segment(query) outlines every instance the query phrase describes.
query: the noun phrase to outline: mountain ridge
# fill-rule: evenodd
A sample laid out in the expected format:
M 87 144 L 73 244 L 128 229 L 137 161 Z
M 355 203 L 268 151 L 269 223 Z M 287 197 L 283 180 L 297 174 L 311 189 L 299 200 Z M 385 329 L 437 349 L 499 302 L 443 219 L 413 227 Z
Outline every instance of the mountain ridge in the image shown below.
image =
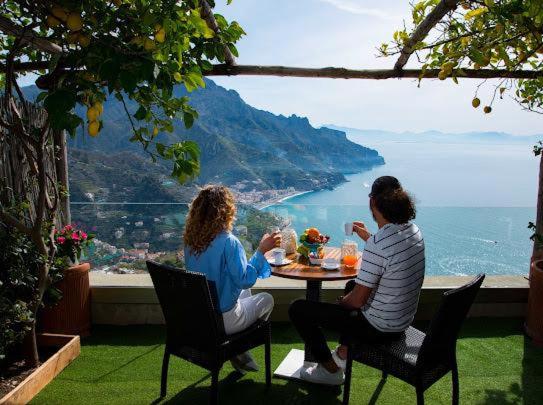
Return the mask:
M 534 143 L 543 138 L 543 134 L 525 135 L 514 135 L 509 133 L 498 131 L 474 131 L 453 133 L 436 130 L 429 130 L 417 132 L 413 131 L 404 131 L 400 132 L 375 129 L 361 129 L 335 125 L 333 124 L 326 124 L 320 127 L 328 128 L 345 132 L 349 135 L 355 135 L 362 136 L 366 135 L 375 136 L 386 136 L 388 140 L 405 140 L 409 139 L 414 140 L 418 137 L 432 137 L 432 140 L 448 142 L 453 141 L 479 142 L 483 141 L 488 142 L 493 142 Z
M 209 182 L 226 184 L 241 192 L 294 189 L 300 191 L 306 191 L 333 187 L 345 181 L 345 174 L 362 171 L 385 163 L 376 150 L 365 147 L 349 140 L 346 133 L 328 128 L 313 128 L 307 118 L 294 115 L 288 117 L 257 109 L 246 103 L 235 91 L 225 89 L 206 78 L 206 88 L 189 93 L 181 86 L 174 88 L 175 97 L 189 96 L 191 105 L 198 111 L 199 117 L 188 131 L 179 119 L 173 119 L 174 135 L 159 134 L 159 139 L 167 143 L 189 139 L 197 142 L 202 150 L 200 175 L 185 186 L 174 185 L 175 193 L 170 189 L 159 193 L 161 202 L 167 194 L 174 200 L 193 193 L 195 187 Z M 83 133 L 86 129 L 80 128 L 77 137 L 68 140 L 70 160 L 70 185 L 73 195 L 82 196 L 98 192 L 101 201 L 106 201 L 116 194 L 118 199 L 123 197 L 122 192 L 112 193 L 116 185 L 121 184 L 128 195 L 123 201 L 148 199 L 151 203 L 156 196 L 145 192 L 144 188 L 130 187 L 117 174 L 120 170 L 136 182 L 140 172 L 145 184 L 154 181 L 144 176 L 150 176 L 157 182 L 164 183 L 163 173 L 169 173 L 168 161 L 156 163 L 158 170 L 151 169 L 150 162 L 143 164 L 141 158 L 147 159 L 141 145 L 129 142 L 131 127 L 122 104 L 113 97 L 107 97 L 102 116 L 104 125 L 99 135 L 94 139 Z M 35 98 L 39 91 L 34 87 L 25 87 L 24 91 L 29 98 Z M 132 114 L 138 109 L 135 102 L 127 100 L 128 109 Z M 86 113 L 83 106 L 76 106 L 76 113 L 84 119 Z M 129 154 L 134 156 L 134 163 L 131 167 Z M 178 191 L 184 188 L 190 191 Z

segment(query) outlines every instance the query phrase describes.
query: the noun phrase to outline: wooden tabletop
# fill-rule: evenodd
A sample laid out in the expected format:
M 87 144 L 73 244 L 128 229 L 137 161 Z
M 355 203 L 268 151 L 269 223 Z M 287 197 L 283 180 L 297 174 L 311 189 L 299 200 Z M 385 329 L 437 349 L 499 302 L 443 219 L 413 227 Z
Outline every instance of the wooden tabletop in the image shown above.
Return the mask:
M 287 258 L 294 260 L 291 264 L 283 266 L 274 266 L 272 263 L 272 273 L 274 276 L 292 279 L 316 281 L 325 281 L 348 280 L 356 277 L 361 265 L 361 253 L 359 252 L 359 259 L 354 268 L 347 268 L 342 263 L 338 270 L 330 271 L 324 270 L 318 265 L 311 265 L 308 263 L 297 261 L 297 254 L 288 255 Z M 340 261 L 341 253 L 341 248 L 325 247 L 325 258 L 335 258 Z M 273 263 L 272 252 L 267 252 L 265 256 Z

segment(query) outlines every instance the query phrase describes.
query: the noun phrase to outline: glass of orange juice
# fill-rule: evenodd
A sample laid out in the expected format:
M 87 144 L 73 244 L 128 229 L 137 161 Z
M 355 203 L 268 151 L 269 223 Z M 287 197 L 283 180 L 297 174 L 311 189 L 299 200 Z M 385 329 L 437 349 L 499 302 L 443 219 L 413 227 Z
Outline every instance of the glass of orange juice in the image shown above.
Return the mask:
M 345 266 L 350 268 L 354 267 L 358 260 L 357 256 L 351 255 L 346 255 L 343 259 Z

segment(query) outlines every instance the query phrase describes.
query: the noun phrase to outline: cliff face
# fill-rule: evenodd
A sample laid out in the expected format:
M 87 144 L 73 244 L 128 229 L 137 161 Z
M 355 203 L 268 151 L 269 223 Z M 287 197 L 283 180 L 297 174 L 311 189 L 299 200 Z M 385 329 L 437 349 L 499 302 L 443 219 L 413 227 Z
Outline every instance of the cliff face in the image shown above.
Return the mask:
M 248 189 L 277 189 L 291 187 L 304 190 L 335 186 L 344 180 L 344 174 L 364 170 L 385 162 L 378 152 L 349 141 L 344 132 L 326 128 L 317 129 L 311 126 L 307 118 L 292 116 L 280 116 L 254 108 L 243 101 L 237 92 L 220 87 L 210 80 L 206 80 L 206 87 L 189 94 L 180 86 L 176 88 L 175 95 L 179 97 L 187 95 L 200 116 L 190 130 L 186 130 L 180 120 L 174 123 L 174 134 L 164 134 L 158 135 L 169 143 L 185 139 L 195 140 L 202 150 L 201 163 L 201 173 L 194 183 L 220 182 L 231 185 L 245 181 Z M 122 106 L 113 96 L 104 105 L 103 121 L 104 127 L 99 136 L 95 138 L 80 134 L 74 139 L 69 139 L 70 161 L 72 168 L 72 191 L 77 191 L 77 182 L 86 180 L 86 189 L 90 188 L 88 179 L 83 178 L 87 171 L 93 173 L 91 177 L 95 188 L 106 187 L 115 176 L 114 171 L 119 170 L 136 175 L 144 164 L 139 158 L 129 159 L 131 154 L 147 160 L 139 144 L 130 144 L 130 125 Z M 168 175 L 167 163 L 161 163 L 154 169 L 148 168 L 144 174 L 158 178 Z M 128 101 L 129 111 L 136 111 L 135 103 Z M 37 94 L 36 89 L 31 87 L 25 89 L 28 94 Z M 77 112 L 83 117 L 85 113 L 81 107 Z M 83 164 L 82 159 L 88 162 Z

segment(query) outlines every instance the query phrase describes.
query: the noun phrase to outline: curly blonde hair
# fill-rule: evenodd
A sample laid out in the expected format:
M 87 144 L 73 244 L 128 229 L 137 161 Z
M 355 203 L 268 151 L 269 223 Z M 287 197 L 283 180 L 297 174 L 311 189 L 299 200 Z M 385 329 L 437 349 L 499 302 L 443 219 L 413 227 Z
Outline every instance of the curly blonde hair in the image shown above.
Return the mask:
M 231 231 L 236 211 L 235 200 L 233 194 L 227 187 L 218 185 L 209 185 L 202 188 L 190 205 L 189 211 L 187 216 L 183 238 L 185 246 L 189 248 L 192 253 L 197 255 L 203 252 L 221 231 Z

